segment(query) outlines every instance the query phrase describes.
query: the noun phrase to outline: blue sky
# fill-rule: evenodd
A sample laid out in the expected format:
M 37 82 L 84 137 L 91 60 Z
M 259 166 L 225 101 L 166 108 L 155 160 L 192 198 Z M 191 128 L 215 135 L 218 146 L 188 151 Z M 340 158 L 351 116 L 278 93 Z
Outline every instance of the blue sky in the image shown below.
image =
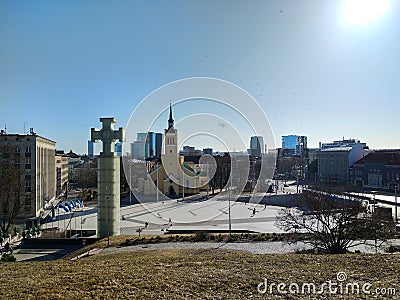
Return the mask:
M 345 12 L 349 1 L 103 1 L 6 1 L 0 1 L 0 128 L 7 124 L 8 133 L 23 133 L 23 122 L 39 134 L 56 141 L 58 149 L 85 153 L 91 127 L 100 127 L 99 117 L 113 116 L 118 119 L 117 126 L 125 126 L 138 103 L 147 95 L 164 84 L 184 78 L 202 76 L 219 78 L 236 84 L 254 96 L 268 116 L 278 147 L 281 135 L 292 134 L 307 135 L 310 147 L 344 137 L 359 138 L 373 148 L 400 148 L 399 120 L 400 70 L 400 2 L 388 0 L 388 8 L 367 22 L 357 24 L 355 15 L 349 17 Z M 362 13 L 366 7 L 360 6 L 353 14 Z

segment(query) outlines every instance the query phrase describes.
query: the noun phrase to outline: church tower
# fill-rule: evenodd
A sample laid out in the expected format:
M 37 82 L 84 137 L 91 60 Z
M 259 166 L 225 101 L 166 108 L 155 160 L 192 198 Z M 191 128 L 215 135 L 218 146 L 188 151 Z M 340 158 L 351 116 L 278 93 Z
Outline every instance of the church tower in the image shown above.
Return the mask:
M 165 131 L 165 139 L 164 143 L 165 145 L 164 150 L 164 155 L 167 157 L 173 157 L 177 158 L 178 154 L 178 133 L 177 129 L 174 128 L 174 121 L 172 115 L 172 108 L 170 103 L 170 110 L 168 122 L 168 127 Z
M 142 188 L 145 195 L 153 195 L 156 193 L 157 187 L 165 196 L 176 197 L 181 195 L 197 193 L 201 190 L 206 190 L 207 186 L 207 178 L 197 170 L 202 169 L 198 166 L 194 166 L 194 169 L 184 164 L 184 156 L 179 155 L 178 140 L 178 131 L 174 126 L 174 122 L 172 110 L 172 105 L 170 102 L 169 111 L 168 127 L 164 131 L 163 148 L 163 152 L 161 157 L 162 165 L 157 167 L 149 172 L 150 180 L 142 179 Z
M 174 127 L 174 122 L 172 114 L 172 106 L 170 102 L 170 107 L 168 123 L 168 127 L 164 133 L 164 154 L 162 157 L 162 162 L 166 175 L 168 179 L 165 183 L 165 191 L 170 195 L 179 194 L 179 184 L 181 180 L 182 176 L 181 164 L 183 163 L 183 157 L 180 157 L 178 151 L 178 131 Z

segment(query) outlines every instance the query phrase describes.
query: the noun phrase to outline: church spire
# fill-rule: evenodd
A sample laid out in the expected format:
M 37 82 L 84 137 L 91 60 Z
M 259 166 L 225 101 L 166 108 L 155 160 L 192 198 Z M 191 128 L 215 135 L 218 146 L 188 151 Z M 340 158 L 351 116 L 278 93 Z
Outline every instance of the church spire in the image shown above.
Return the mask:
M 168 123 L 168 131 L 171 127 L 172 129 L 174 125 L 174 121 L 172 115 L 172 106 L 170 101 L 170 111 Z

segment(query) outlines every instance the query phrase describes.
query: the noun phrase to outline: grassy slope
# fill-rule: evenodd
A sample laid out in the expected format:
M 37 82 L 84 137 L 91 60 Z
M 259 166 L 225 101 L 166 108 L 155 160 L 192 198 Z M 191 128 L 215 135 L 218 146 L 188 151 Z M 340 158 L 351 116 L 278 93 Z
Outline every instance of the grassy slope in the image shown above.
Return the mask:
M 0 263 L 0 298 L 7 299 L 137 299 L 227 299 L 272 298 L 268 295 L 257 294 L 257 286 L 265 277 L 270 282 L 300 283 L 309 282 L 320 284 L 328 280 L 336 281 L 336 272 L 341 271 L 347 272 L 350 282 L 370 282 L 374 287 L 397 287 L 399 293 L 399 275 L 400 263 L 398 255 L 363 255 L 359 254 L 339 255 L 302 255 L 298 254 L 272 255 L 252 255 L 247 253 L 216 250 L 171 250 L 163 251 L 123 252 L 89 257 L 75 261 L 61 260 L 49 262 L 25 263 Z M 304 299 L 299 295 L 291 297 L 295 299 Z

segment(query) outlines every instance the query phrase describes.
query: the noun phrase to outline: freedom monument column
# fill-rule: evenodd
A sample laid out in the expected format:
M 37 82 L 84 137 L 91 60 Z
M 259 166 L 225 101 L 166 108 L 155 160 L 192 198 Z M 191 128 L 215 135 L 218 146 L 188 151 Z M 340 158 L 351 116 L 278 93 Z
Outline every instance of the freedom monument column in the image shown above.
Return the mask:
M 125 130 L 121 126 L 118 131 L 114 129 L 115 118 L 100 118 L 100 122 L 102 122 L 103 126 L 101 130 L 96 130 L 95 128 L 91 128 L 91 141 L 94 142 L 101 140 L 103 144 L 103 150 L 100 154 L 97 165 L 98 171 L 97 187 L 98 189 L 98 202 L 97 225 L 97 236 L 101 238 L 120 234 L 120 158 L 114 154 L 114 149 L 115 141 L 125 141 Z

